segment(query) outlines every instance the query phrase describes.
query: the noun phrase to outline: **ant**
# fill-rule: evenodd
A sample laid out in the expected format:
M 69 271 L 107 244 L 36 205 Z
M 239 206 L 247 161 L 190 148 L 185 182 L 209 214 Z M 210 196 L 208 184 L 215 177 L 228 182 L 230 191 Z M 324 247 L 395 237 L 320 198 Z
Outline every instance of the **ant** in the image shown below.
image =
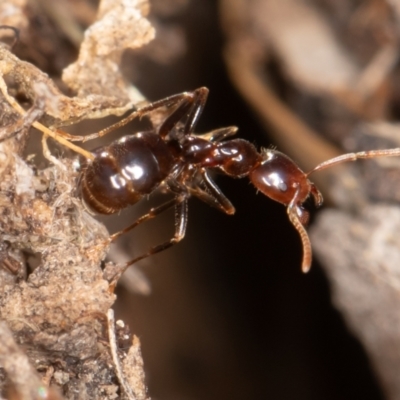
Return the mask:
M 237 127 L 226 127 L 203 134 L 195 134 L 194 130 L 204 108 L 209 91 L 204 86 L 193 91 L 177 94 L 141 107 L 122 120 L 98 132 L 85 136 L 71 135 L 62 131 L 44 131 L 37 121 L 34 126 L 76 151 L 77 147 L 68 141 L 88 141 L 105 135 L 135 119 L 163 108 L 172 109 L 158 128 L 125 136 L 92 152 L 78 148 L 87 160 L 79 179 L 78 188 L 84 204 L 91 211 L 102 214 L 113 214 L 139 201 L 161 187 L 173 195 L 172 199 L 152 209 L 129 226 L 109 237 L 112 241 L 144 222 L 171 208 L 175 207 L 175 233 L 170 240 L 152 247 L 145 253 L 124 264 L 121 268 L 121 274 L 130 266 L 138 261 L 169 248 L 184 239 L 188 217 L 188 199 L 193 196 L 229 215 L 233 215 L 236 210 L 210 176 L 210 171 L 216 169 L 234 178 L 248 177 L 256 189 L 268 197 L 286 206 L 289 220 L 300 235 L 303 249 L 302 270 L 305 274 L 311 268 L 312 256 L 311 244 L 305 227 L 309 219 L 309 213 L 304 207 L 304 202 L 311 196 L 317 208 L 323 204 L 323 196 L 309 177 L 313 173 L 345 162 L 378 157 L 400 156 L 400 148 L 349 153 L 327 160 L 305 174 L 286 154 L 272 149 L 263 149 L 259 152 L 251 143 L 243 139 L 233 139 L 225 140 L 236 133 Z

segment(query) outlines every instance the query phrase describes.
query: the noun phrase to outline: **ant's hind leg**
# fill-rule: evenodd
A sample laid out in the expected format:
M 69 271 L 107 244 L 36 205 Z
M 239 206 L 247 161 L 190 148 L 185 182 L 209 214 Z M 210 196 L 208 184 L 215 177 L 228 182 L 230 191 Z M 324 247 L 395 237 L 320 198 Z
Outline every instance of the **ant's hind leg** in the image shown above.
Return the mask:
M 176 205 L 176 199 L 174 198 L 170 200 L 157 207 L 150 209 L 148 213 L 144 215 L 137 219 L 134 223 L 120 231 L 117 232 L 110 236 L 110 241 L 114 241 L 121 236 L 126 233 L 135 228 L 142 223 L 152 219 L 156 217 L 156 216 L 169 209 Z
M 184 238 L 186 230 L 187 224 L 187 196 L 182 195 L 174 199 L 175 207 L 175 232 L 173 237 L 169 240 L 159 245 L 154 246 L 150 248 L 147 252 L 137 257 L 123 265 L 120 270 L 117 278 L 130 266 L 143 259 L 172 247 L 175 244 L 179 242 Z

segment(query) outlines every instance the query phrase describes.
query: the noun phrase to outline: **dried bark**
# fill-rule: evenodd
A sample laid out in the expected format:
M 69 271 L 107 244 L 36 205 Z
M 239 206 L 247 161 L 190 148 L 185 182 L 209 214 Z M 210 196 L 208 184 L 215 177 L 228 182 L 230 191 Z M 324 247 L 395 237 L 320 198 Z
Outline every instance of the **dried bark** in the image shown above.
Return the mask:
M 148 10 L 148 1 L 104 1 L 100 5 L 96 20 L 85 32 L 77 61 L 64 70 L 64 83 L 76 96 L 67 97 L 49 76 L 35 66 L 14 55 L 6 45 L 0 45 L 0 125 L 0 169 L 1 173 L 0 194 L 0 395 L 19 399 L 48 398 L 83 399 L 112 399 L 117 398 L 148 399 L 139 342 L 122 322 L 115 324 L 109 311 L 115 300 L 113 288 L 103 275 L 101 264 L 107 252 L 109 243 L 107 230 L 86 211 L 76 195 L 77 173 L 72 159 L 53 157 L 45 146 L 45 155 L 52 162 L 46 168 L 40 168 L 24 157 L 24 149 L 32 125 L 40 129 L 44 125 L 51 127 L 68 125 L 84 119 L 122 114 L 143 98 L 137 89 L 124 79 L 118 68 L 124 49 L 142 47 L 154 37 L 154 29 L 145 17 Z M 21 30 L 21 42 L 26 44 L 31 19 L 38 9 L 22 1 L 9 0 L 0 5 L 0 24 L 11 25 Z M 22 108 L 16 105 L 13 95 L 23 99 Z M 44 36 L 38 47 L 54 39 Z M 128 345 L 127 350 L 121 349 L 121 339 Z

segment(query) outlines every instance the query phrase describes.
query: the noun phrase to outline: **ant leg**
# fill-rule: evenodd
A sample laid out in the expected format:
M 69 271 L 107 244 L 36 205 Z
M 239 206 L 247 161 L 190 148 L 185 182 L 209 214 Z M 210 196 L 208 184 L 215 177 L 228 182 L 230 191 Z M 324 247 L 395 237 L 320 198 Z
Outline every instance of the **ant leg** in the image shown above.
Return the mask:
M 383 157 L 391 157 L 400 156 L 400 148 L 392 148 L 394 149 L 373 150 L 369 151 L 365 151 L 345 154 L 331 159 L 324 162 L 317 166 L 305 175 L 308 176 L 312 173 L 346 162 L 355 161 L 359 159 L 365 159 Z
M 206 91 L 205 97 L 207 97 L 208 89 L 204 88 L 200 88 L 192 92 L 185 92 L 168 97 L 148 104 L 134 111 L 125 118 L 106 128 L 97 132 L 87 135 L 73 135 L 61 130 L 57 129 L 55 131 L 57 135 L 69 141 L 81 141 L 82 143 L 88 141 L 104 136 L 119 128 L 124 126 L 136 118 L 140 118 L 151 112 L 163 107 L 170 107 L 181 103 L 181 106 L 170 115 L 162 125 L 159 132 L 166 132 L 161 134 L 162 137 L 166 136 L 169 132 L 185 115 L 193 106 L 193 103 L 198 96 L 198 92 L 202 93 Z
M 198 135 L 201 138 L 207 140 L 211 142 L 218 142 L 223 140 L 227 138 L 228 137 L 235 135 L 238 129 L 236 126 L 232 126 L 228 127 L 220 128 L 204 134 Z
M 70 134 L 57 128 L 54 130 L 57 135 L 71 142 L 76 141 L 81 141 L 83 142 L 86 137 L 86 136 Z
M 201 88 L 191 92 L 185 92 L 168 97 L 148 104 L 134 111 L 126 117 L 114 124 L 113 124 L 106 128 L 97 132 L 85 136 L 79 135 L 73 135 L 57 129 L 57 134 L 70 141 L 77 141 L 86 142 L 106 135 L 119 128 L 124 126 L 136 118 L 141 118 L 147 114 L 152 112 L 162 107 L 171 107 L 181 103 L 186 106 L 184 110 L 177 120 L 172 124 L 171 128 L 165 127 L 166 132 L 165 136 L 174 125 L 182 119 L 192 106 L 193 99 L 196 95 L 196 91 L 207 90 L 207 94 L 209 89 Z M 162 126 L 167 125 L 168 117 Z M 179 110 L 176 110 L 171 114 L 173 115 Z
M 179 242 L 184 238 L 186 230 L 187 224 L 187 194 L 176 197 L 174 200 L 175 202 L 175 232 L 173 237 L 169 240 L 159 245 L 151 247 L 147 252 L 137 257 L 123 265 L 120 271 L 120 275 L 130 266 L 143 259 L 172 247 L 175 244 Z
M 91 153 L 75 145 L 64 138 L 59 136 L 57 133 L 48 128 L 37 121 L 32 122 L 32 126 L 40 131 L 46 135 L 51 137 L 68 148 L 72 150 L 90 160 L 94 160 L 94 155 Z M 26 112 L 13 97 L 8 94 L 7 86 L 3 78 L 0 75 L 0 90 L 3 95 L 11 106 L 21 115 L 24 117 L 26 114 Z
M 304 212 L 300 209 L 299 211 L 298 200 L 300 190 L 300 186 L 298 186 L 295 195 L 289 204 L 287 208 L 287 213 L 290 221 L 295 228 L 298 232 L 300 236 L 302 243 L 303 251 L 302 268 L 302 272 L 306 273 L 310 270 L 311 266 L 312 258 L 312 252 L 311 243 L 307 232 L 305 228 L 300 219 L 300 217 Z
M 193 132 L 198 121 L 204 109 L 207 99 L 209 91 L 206 87 L 202 87 L 193 91 L 194 101 L 183 131 L 185 135 Z
M 159 130 L 160 136 L 165 137 L 176 124 L 189 112 L 188 119 L 185 125 L 185 133 L 187 129 L 193 130 L 196 123 L 204 107 L 208 93 L 208 89 L 203 87 L 191 92 L 185 92 L 167 97 L 167 98 L 156 101 L 142 107 L 134 111 L 125 118 L 110 126 L 102 130 L 85 136 L 79 135 L 73 135 L 58 129 L 55 132 L 59 137 L 69 141 L 80 141 L 83 143 L 106 135 L 119 128 L 124 126 L 136 118 L 141 118 L 147 114 L 156 110 L 162 107 L 171 107 L 180 104 L 176 110 L 164 121 Z M 87 158 L 94 158 L 85 156 Z
M 34 125 L 38 130 L 37 124 L 41 125 L 36 121 L 43 116 L 44 112 L 44 102 L 38 97 L 32 107 L 17 121 L 13 124 L 5 127 L 0 128 L 0 142 L 5 140 L 13 136 L 23 129 L 27 129 Z M 54 164 L 65 170 L 65 166 L 59 160 L 52 156 L 49 149 L 47 145 L 47 140 L 48 136 L 45 134 L 42 138 L 42 142 L 43 154 L 45 158 Z
M 198 198 L 207 204 L 229 215 L 233 215 L 235 212 L 235 208 L 225 195 L 224 195 L 220 189 L 210 177 L 207 171 L 201 171 L 202 181 L 194 187 L 189 189 L 190 194 Z M 201 187 L 200 184 L 203 184 L 204 187 Z
M 193 132 L 195 126 L 204 108 L 207 97 L 209 92 L 207 88 L 203 87 L 191 92 L 186 93 L 186 98 L 182 98 L 181 104 L 177 107 L 171 115 L 167 117 L 160 127 L 158 133 L 162 138 L 166 137 L 175 126 L 185 117 L 187 117 L 185 125 L 183 129 L 183 134 L 185 135 Z
M 136 118 L 140 118 L 147 114 L 156 110 L 162 107 L 171 107 L 181 103 L 189 102 L 189 105 L 192 101 L 193 97 L 196 97 L 198 91 L 204 92 L 206 90 L 208 94 L 208 89 L 204 88 L 200 88 L 192 92 L 184 92 L 179 94 L 173 95 L 163 99 L 150 103 L 132 112 L 130 115 L 114 124 L 98 132 L 84 136 L 82 140 L 83 142 L 91 140 L 106 135 L 111 132 L 127 124 Z M 174 125 L 178 122 L 177 120 Z
M 144 222 L 145 222 L 152 219 L 158 215 L 174 206 L 176 203 L 176 199 L 174 198 L 157 207 L 150 209 L 150 211 L 146 214 L 137 219 L 134 223 L 120 231 L 115 233 L 114 234 L 110 236 L 110 241 L 114 241 L 115 240 L 124 234 L 133 229 Z

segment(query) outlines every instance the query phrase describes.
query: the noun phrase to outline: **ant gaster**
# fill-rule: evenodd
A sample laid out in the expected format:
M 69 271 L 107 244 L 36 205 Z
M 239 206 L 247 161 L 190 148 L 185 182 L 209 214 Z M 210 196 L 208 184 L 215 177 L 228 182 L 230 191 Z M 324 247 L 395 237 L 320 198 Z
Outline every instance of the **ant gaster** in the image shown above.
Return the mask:
M 377 150 L 346 154 L 321 163 L 308 173 L 303 172 L 288 156 L 276 150 L 264 149 L 260 152 L 250 143 L 243 139 L 224 140 L 236 133 L 237 127 L 222 128 L 205 134 L 195 134 L 194 130 L 205 105 L 209 89 L 203 87 L 190 92 L 184 92 L 146 105 L 119 122 L 99 132 L 86 136 L 74 136 L 58 131 L 59 135 L 72 140 L 86 141 L 102 136 L 126 124 L 135 118 L 143 116 L 163 107 L 173 109 L 157 129 L 125 136 L 93 152 L 81 175 L 79 186 L 83 201 L 89 209 L 102 214 L 113 214 L 126 207 L 134 204 L 161 186 L 174 196 L 171 200 L 151 210 L 125 229 L 110 236 L 113 240 L 145 221 L 151 219 L 171 207 L 175 207 L 175 234 L 170 240 L 151 248 L 145 253 L 126 263 L 122 268 L 121 273 L 131 265 L 138 261 L 168 248 L 182 240 L 185 234 L 187 223 L 187 203 L 191 195 L 229 215 L 235 212 L 234 207 L 210 177 L 210 170 L 217 169 L 234 178 L 248 177 L 256 189 L 268 197 L 286 206 L 289 219 L 300 235 L 303 249 L 302 272 L 309 272 L 312 256 L 311 244 L 305 228 L 310 215 L 302 205 L 311 195 L 317 207 L 323 203 L 322 195 L 308 177 L 312 173 L 338 164 L 363 158 L 400 155 L 400 149 Z

